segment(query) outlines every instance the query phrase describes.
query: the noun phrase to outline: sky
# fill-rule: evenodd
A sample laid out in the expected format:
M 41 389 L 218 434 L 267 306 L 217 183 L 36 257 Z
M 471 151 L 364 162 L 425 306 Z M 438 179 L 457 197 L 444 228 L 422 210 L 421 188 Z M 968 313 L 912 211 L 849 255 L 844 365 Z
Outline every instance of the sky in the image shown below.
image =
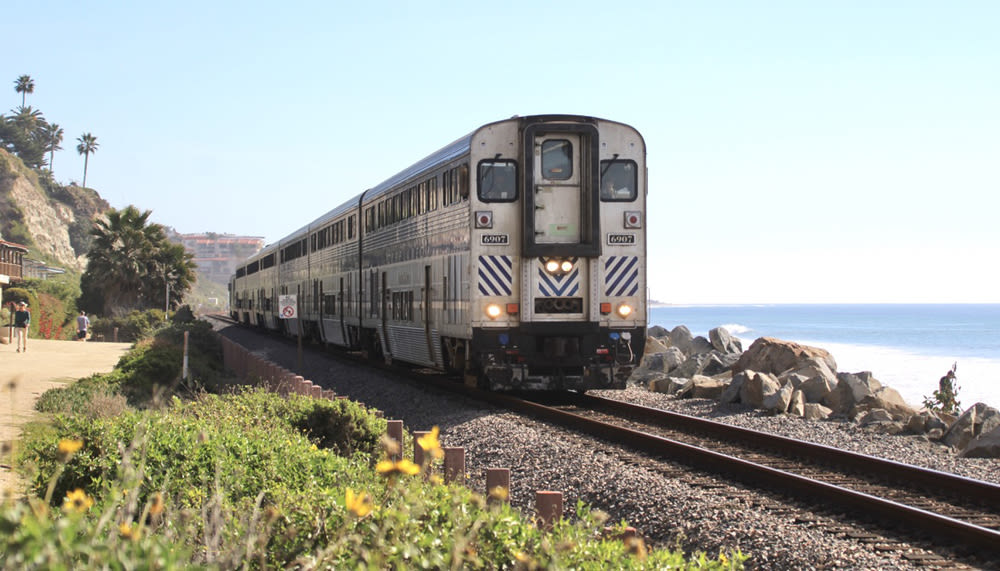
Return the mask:
M 642 133 L 647 145 L 650 297 L 666 303 L 1000 303 L 1000 33 L 1000 3 L 989 1 L 656 1 L 528 1 L 210 2 L 90 2 L 41 0 L 6 8 L 5 57 L 0 58 L 1 112 L 21 105 L 14 81 L 25 73 L 36 82 L 26 102 L 66 131 L 53 163 L 55 178 L 64 183 L 83 180 L 83 156 L 76 152 L 77 137 L 89 131 L 100 145 L 89 161 L 87 184 L 118 209 L 130 204 L 153 211 L 152 220 L 183 233 L 213 232 L 264 237 L 270 243 L 485 123 L 519 115 L 558 113 L 589 115 L 629 123 Z

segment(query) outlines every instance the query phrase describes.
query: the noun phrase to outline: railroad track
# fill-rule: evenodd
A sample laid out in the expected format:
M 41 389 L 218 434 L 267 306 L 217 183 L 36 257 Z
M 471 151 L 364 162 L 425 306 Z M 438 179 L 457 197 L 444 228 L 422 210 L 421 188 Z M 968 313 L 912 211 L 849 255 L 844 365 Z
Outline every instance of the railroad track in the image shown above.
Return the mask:
M 875 518 L 882 525 L 920 541 L 989 560 L 1000 557 L 1000 485 L 738 427 L 704 419 L 588 395 L 573 394 L 527 401 L 506 395 L 485 395 L 488 400 L 554 423 L 648 454 L 677 462 L 815 504 L 834 506 L 864 520 Z
M 913 466 L 671 412 L 588 395 L 568 393 L 524 400 L 512 395 L 479 391 L 438 375 L 424 375 L 406 368 L 392 367 L 393 372 L 427 385 L 481 400 L 626 447 L 648 457 L 669 460 L 816 506 L 846 513 L 852 519 L 864 522 L 876 519 L 880 527 L 922 545 L 988 561 L 1000 559 L 1000 485 Z M 845 528 L 843 533 L 864 542 L 881 541 L 877 536 Z M 934 558 L 916 561 L 932 565 L 948 564 L 947 560 Z M 663 474 L 684 477 L 677 470 L 662 468 Z M 835 523 L 828 527 L 836 534 L 840 528 Z M 337 353 L 355 361 L 351 354 Z

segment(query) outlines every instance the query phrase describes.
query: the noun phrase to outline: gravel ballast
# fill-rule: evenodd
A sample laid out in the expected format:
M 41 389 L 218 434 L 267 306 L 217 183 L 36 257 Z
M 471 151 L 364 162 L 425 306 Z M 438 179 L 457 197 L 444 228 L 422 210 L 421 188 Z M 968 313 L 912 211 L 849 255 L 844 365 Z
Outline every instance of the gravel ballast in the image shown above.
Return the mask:
M 665 471 L 637 458 L 628 451 L 523 416 L 424 388 L 366 367 L 345 363 L 319 353 L 307 351 L 300 374 L 318 384 L 383 411 L 386 419 L 402 419 L 408 432 L 440 426 L 442 445 L 466 448 L 467 486 L 483 492 L 487 467 L 511 469 L 511 502 L 526 513 L 533 513 L 536 490 L 563 491 L 565 514 L 572 514 L 578 499 L 609 514 L 609 524 L 624 520 L 654 545 L 669 547 L 679 545 L 689 552 L 700 550 L 712 555 L 737 549 L 750 556 L 750 568 L 787 569 L 876 569 L 917 567 L 895 550 L 882 553 L 862 542 L 802 521 L 832 522 L 836 515 L 812 512 L 791 500 L 746 489 L 739 484 L 674 465 Z M 720 407 L 712 400 L 680 400 L 634 387 L 624 391 L 601 391 L 596 394 L 859 452 L 993 482 L 1000 482 L 1000 464 L 995 460 L 959 458 L 949 449 L 914 436 L 890 436 L 843 421 L 810 421 L 784 416 L 769 416 L 738 406 Z M 296 363 L 296 348 L 290 342 L 233 327 L 225 327 L 225 334 L 256 353 L 293 370 Z M 876 534 L 880 531 L 847 522 L 841 524 Z

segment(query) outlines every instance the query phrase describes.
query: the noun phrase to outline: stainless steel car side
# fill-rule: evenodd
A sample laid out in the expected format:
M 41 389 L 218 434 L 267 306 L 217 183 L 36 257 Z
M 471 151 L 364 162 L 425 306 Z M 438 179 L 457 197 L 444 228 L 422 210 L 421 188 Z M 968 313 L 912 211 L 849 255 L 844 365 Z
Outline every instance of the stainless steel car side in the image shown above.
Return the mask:
M 467 382 L 494 390 L 573 390 L 621 388 L 643 353 L 646 326 L 646 174 L 644 141 L 636 129 L 620 123 L 582 116 L 552 115 L 513 118 L 485 125 L 359 195 L 247 260 L 230 281 L 230 304 L 233 317 L 243 323 L 305 336 L 330 345 L 366 351 L 370 358 L 398 361 L 462 374 Z M 296 294 L 297 318 L 279 319 L 278 295 Z

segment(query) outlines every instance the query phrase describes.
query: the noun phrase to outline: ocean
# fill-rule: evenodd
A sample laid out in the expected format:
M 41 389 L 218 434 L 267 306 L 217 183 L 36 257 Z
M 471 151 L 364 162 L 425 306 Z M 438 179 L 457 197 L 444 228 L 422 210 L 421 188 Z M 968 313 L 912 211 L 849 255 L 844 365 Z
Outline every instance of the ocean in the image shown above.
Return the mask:
M 710 329 L 722 326 L 741 340 L 745 351 L 756 338 L 768 336 L 826 349 L 836 360 L 839 372 L 871 371 L 880 382 L 897 390 L 909 404 L 917 407 L 937 388 L 939 379 L 957 362 L 958 397 L 963 409 L 979 401 L 1000 409 L 1000 304 L 879 304 L 809 305 L 681 305 L 657 306 L 650 309 L 650 324 L 662 326 L 669 330 L 678 325 L 686 325 L 693 334 L 707 337 Z

